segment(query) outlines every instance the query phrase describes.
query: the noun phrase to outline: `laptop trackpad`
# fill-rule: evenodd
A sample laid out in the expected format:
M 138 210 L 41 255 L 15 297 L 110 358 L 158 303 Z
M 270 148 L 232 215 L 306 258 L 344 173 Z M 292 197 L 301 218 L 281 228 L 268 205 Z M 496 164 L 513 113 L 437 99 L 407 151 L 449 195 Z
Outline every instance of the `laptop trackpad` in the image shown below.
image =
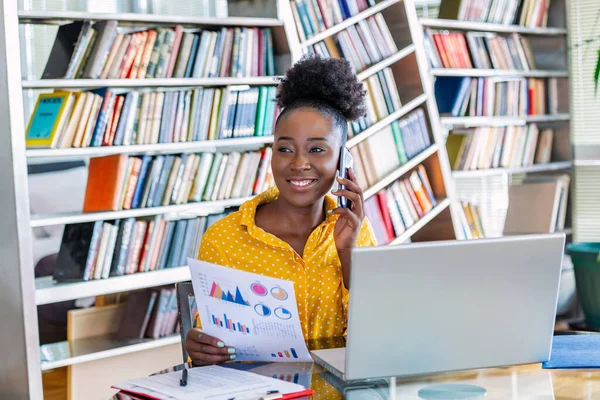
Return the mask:
M 317 350 L 311 351 L 314 355 L 322 360 L 342 373 L 346 372 L 345 371 L 345 356 L 346 348 L 335 348 L 333 349 L 329 349 Z

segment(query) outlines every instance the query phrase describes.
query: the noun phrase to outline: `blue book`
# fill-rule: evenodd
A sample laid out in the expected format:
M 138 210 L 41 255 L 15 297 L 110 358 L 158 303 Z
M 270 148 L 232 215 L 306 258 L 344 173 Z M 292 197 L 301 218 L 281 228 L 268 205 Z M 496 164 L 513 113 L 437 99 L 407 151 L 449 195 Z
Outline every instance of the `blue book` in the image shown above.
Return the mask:
M 439 114 L 449 114 L 453 115 L 453 109 L 461 91 L 461 87 L 466 86 L 467 91 L 471 82 L 471 78 L 467 77 L 463 78 L 449 77 L 438 77 L 435 82 L 434 90 L 438 108 Z
M 157 270 L 167 268 L 166 264 L 168 257 L 169 249 L 172 249 L 171 243 L 176 225 L 176 221 L 167 221 L 167 225 L 165 229 L 165 233 L 163 237 L 159 254 L 159 258 L 157 264 Z
M 136 209 L 140 207 L 140 201 L 142 197 L 143 191 L 147 183 L 147 179 L 146 179 L 150 165 L 151 165 L 152 157 L 148 155 L 144 155 L 142 158 L 142 163 L 138 177 L 132 201 L 131 209 Z
M 174 156 L 171 155 L 166 157 L 163 167 L 160 174 L 159 180 L 153 194 L 153 196 L 148 199 L 149 204 L 146 206 L 150 207 L 159 206 L 162 202 L 163 197 L 166 187 L 168 179 L 170 175 L 174 160 Z
M 107 125 L 109 114 L 112 110 L 115 98 L 116 97 L 114 92 L 108 88 L 101 88 L 95 89 L 90 91 L 103 97 L 103 102 L 102 102 L 92 136 L 91 143 L 90 145 L 93 147 L 98 147 L 102 145 L 102 141 L 104 136 Z
M 196 34 L 195 33 L 193 40 L 187 65 L 185 70 L 184 77 L 188 78 L 192 76 L 193 68 L 195 64 L 195 60 L 198 52 L 198 46 L 200 38 L 200 36 Z
M 216 64 L 212 66 L 212 68 L 209 72 L 209 77 L 218 77 L 222 61 L 224 57 L 222 57 L 224 47 L 226 39 L 227 30 L 224 26 L 218 34 L 215 46 L 215 52 L 214 52 L 216 59 Z
M 168 126 L 170 118 L 171 110 L 171 103 L 175 92 L 171 91 L 167 91 L 165 94 L 161 112 L 161 117 L 160 126 L 159 130 L 158 143 L 167 143 L 167 135 L 166 131 L 168 130 Z
M 131 107 L 133 106 L 132 103 L 133 96 L 131 92 L 130 92 L 125 95 L 125 100 L 122 111 L 118 126 L 113 143 L 113 145 L 122 145 L 128 118 L 129 113 L 132 112 Z
M 188 220 L 181 220 L 177 222 L 175 231 L 166 266 L 166 268 L 171 268 L 181 266 L 177 265 L 179 260 L 181 256 L 181 250 L 183 243 L 184 236 L 187 229 Z

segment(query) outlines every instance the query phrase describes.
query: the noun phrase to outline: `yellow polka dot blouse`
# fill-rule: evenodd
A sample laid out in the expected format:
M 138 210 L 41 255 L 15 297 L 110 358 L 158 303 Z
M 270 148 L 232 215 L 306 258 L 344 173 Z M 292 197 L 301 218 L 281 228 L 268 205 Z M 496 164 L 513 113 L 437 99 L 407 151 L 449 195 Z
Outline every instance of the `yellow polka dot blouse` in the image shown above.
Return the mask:
M 259 205 L 275 200 L 279 194 L 277 187 L 273 187 L 241 205 L 239 210 L 213 224 L 203 236 L 198 257 L 204 261 L 245 271 L 287 280 L 293 281 L 303 332 L 306 340 L 345 335 L 349 292 L 344 286 L 341 265 L 337 252 L 333 235 L 337 215 L 329 215 L 309 236 L 302 257 L 287 243 L 268 233 L 255 224 L 256 209 Z M 365 218 L 357 240 L 357 246 L 376 246 L 375 234 L 367 218 Z M 336 200 L 328 194 L 325 198 L 326 210 L 337 208 Z

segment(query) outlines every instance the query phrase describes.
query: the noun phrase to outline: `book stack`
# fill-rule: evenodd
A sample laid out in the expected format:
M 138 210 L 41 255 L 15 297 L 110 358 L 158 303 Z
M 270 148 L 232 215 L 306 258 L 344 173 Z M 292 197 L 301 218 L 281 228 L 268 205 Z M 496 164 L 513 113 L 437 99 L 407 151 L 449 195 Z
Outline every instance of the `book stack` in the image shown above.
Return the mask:
M 271 135 L 277 112 L 276 101 L 276 86 L 263 86 L 243 89 L 236 87 L 214 88 L 201 88 L 190 90 L 129 91 L 120 93 L 108 88 L 80 92 L 58 91 L 40 95 L 26 131 L 26 143 L 28 147 L 71 148 L 186 142 Z
M 532 28 L 547 27 L 548 13 L 551 0 L 446 0 L 442 0 L 440 4 L 439 13 L 439 18 L 448 19 L 456 19 L 466 21 L 494 23 L 508 25 L 515 24 Z
M 555 174 L 549 173 L 532 176 L 527 176 L 521 184 L 514 184 L 509 187 L 509 203 L 503 233 L 507 235 L 552 233 L 561 231 L 565 229 L 569 188 L 571 178 L 569 174 Z
M 536 124 L 526 126 L 492 127 L 483 127 L 470 130 L 453 130 L 447 137 L 447 148 L 449 160 L 453 170 L 468 170 L 498 168 L 512 168 L 525 167 L 537 164 L 549 163 L 551 159 L 554 132 L 550 127 L 540 130 Z
M 313 45 L 308 50 L 324 58 L 332 57 L 337 58 L 344 58 L 349 61 L 351 65 L 356 72 L 364 70 L 370 66 L 391 56 L 398 51 L 397 46 L 382 14 L 379 13 L 360 21 L 335 35 Z
M 119 325 L 116 337 L 120 340 L 127 340 L 149 338 L 156 339 L 174 334 L 180 331 L 176 289 L 171 286 L 166 286 L 142 290 L 129 293 Z
M 493 69 L 503 69 L 529 71 L 536 69 L 535 60 L 529 39 L 516 33 L 506 36 L 489 33 L 481 33 L 469 32 L 465 34 L 445 31 L 434 33 L 426 27 L 424 38 L 426 42 L 425 46 L 432 68 L 466 68 Z
M 261 192 L 273 184 L 273 180 L 270 167 L 271 148 L 267 147 L 261 151 L 221 153 L 211 153 L 130 157 L 126 155 L 117 155 L 90 159 L 83 212 L 112 211 L 183 204 L 191 202 L 210 201 L 247 197 Z
M 150 218 L 129 218 L 121 220 L 92 222 L 66 225 L 53 277 L 58 281 L 87 281 L 183 266 L 187 265 L 187 257 L 197 257 L 201 238 L 203 234 L 212 223 L 226 215 L 226 212 L 193 219 L 167 220 L 161 216 Z
M 421 165 L 411 172 L 406 177 L 395 182 L 388 188 L 379 192 L 374 196 L 365 201 L 365 213 L 373 227 L 378 245 L 387 244 L 404 232 L 435 207 L 437 203 L 424 167 Z
M 78 78 L 99 79 L 189 78 L 230 77 L 274 76 L 273 38 L 270 28 L 252 28 L 246 27 L 224 28 L 217 30 L 184 31 L 180 24 L 172 28 L 162 27 L 154 29 L 121 32 L 118 28 L 118 21 L 111 20 L 94 23 L 90 21 L 76 21 L 59 27 L 49 59 L 42 75 L 42 79 L 74 79 Z
M 441 115 L 449 115 L 454 117 L 465 116 L 499 116 L 524 117 L 532 115 L 558 114 L 558 87 L 557 78 L 540 79 L 536 78 L 471 78 L 437 77 L 435 84 L 435 93 L 439 111 Z
M 391 68 L 386 68 L 362 82 L 367 94 L 365 97 L 365 103 L 367 112 L 366 116 L 362 117 L 358 120 L 351 123 L 351 129 L 349 129 L 350 136 L 356 135 L 400 108 L 402 106 L 396 83 Z
M 360 186 L 365 189 L 372 186 L 396 169 L 432 145 L 424 111 L 419 108 L 400 120 L 395 121 L 350 149 L 354 159 L 354 169 Z
M 375 5 L 375 0 L 291 0 L 291 7 L 300 40 L 304 41 L 325 30 Z
M 485 238 L 485 233 L 479 208 L 471 203 L 465 202 L 463 201 L 460 208 L 458 210 L 459 218 L 463 234 L 466 239 L 478 239 Z

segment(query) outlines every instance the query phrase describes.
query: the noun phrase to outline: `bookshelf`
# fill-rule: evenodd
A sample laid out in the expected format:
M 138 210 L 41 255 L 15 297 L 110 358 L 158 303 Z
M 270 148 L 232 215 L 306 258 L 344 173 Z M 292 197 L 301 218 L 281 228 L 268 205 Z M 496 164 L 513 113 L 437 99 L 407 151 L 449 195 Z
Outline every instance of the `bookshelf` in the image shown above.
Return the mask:
M 0 180 L 6 189 L 0 197 L 8 224 L 0 235 L 4 235 L 1 251 L 6 265 L 13 265 L 1 285 L 2 299 L 19 299 L 18 310 L 23 323 L 11 328 L 10 336 L 23 338 L 22 352 L 1 348 L 0 352 L 8 365 L 23 369 L 28 379 L 12 382 L 15 391 L 41 397 L 41 372 L 56 368 L 90 365 L 101 360 L 105 363 L 151 350 L 176 349 L 180 340 L 177 335 L 126 343 L 104 334 L 92 339 L 86 338 L 71 340 L 69 355 L 52 361 L 40 362 L 39 346 L 35 307 L 90 297 L 113 295 L 190 280 L 186 266 L 176 266 L 159 270 L 71 283 L 56 283 L 46 287 L 35 288 L 31 255 L 32 228 L 38 228 L 160 216 L 168 220 L 215 215 L 242 204 L 249 197 L 113 211 L 30 214 L 28 201 L 27 164 L 84 159 L 86 163 L 95 158 L 114 155 L 151 156 L 242 151 L 255 151 L 272 143 L 272 137 L 260 136 L 167 143 L 135 144 L 73 148 L 26 148 L 23 133 L 27 124 L 22 98 L 25 91 L 47 92 L 53 90 L 80 91 L 108 87 L 121 90 L 191 90 L 198 87 L 211 88 L 272 86 L 292 63 L 321 42 L 330 39 L 379 14 L 387 26 L 397 50 L 360 70 L 356 75 L 364 82 L 386 75 L 394 77 L 395 87 L 401 104 L 354 133 L 347 143 L 350 148 L 361 152 L 374 145 L 398 123 L 413 117 L 418 110 L 429 143 L 404 161 L 377 175 L 364 188 L 366 200 L 373 200 L 399 182 L 424 171 L 429 182 L 432 207 L 388 242 L 393 245 L 414 241 L 454 239 L 461 235 L 456 212 L 458 204 L 444 143 L 441 121 L 438 114 L 431 77 L 428 71 L 421 29 L 412 0 L 383 0 L 301 42 L 293 16 L 292 5 L 289 0 L 256 1 L 256 8 L 243 1 L 232 1 L 229 8 L 232 18 L 204 18 L 135 14 L 100 14 L 76 12 L 42 12 L 18 11 L 15 4 L 3 2 L 0 16 L 5 23 L 0 30 L 0 57 L 7 68 L 7 75 L 0 78 L 0 87 L 11 105 L 0 116 L 7 121 L 10 134 L 2 136 L 0 155 L 6 173 Z M 115 21 L 126 29 L 144 29 L 182 25 L 184 29 L 258 27 L 272 29 L 275 72 L 272 76 L 121 79 L 21 79 L 20 48 L 14 38 L 19 37 L 19 25 L 34 24 L 60 25 L 74 21 Z M 265 13 L 260 17 L 254 16 L 262 3 Z
M 518 80 L 532 86 L 532 79 L 545 83 L 545 113 L 529 112 L 525 114 L 512 115 L 472 113 L 472 109 L 465 109 L 463 105 L 459 115 L 440 110 L 440 121 L 447 134 L 457 133 L 470 135 L 487 128 L 506 129 L 536 125 L 540 130 L 553 129 L 553 140 L 550 161 L 531 165 L 503 166 L 481 169 L 453 170 L 451 174 L 455 182 L 459 198 L 477 205 L 481 208 L 483 224 L 490 236 L 501 236 L 507 210 L 509 186 L 522 182 L 524 178 L 537 176 L 549 173 L 567 173 L 573 181 L 573 158 L 571 140 L 569 69 L 569 61 L 567 49 L 568 31 L 565 14 L 566 0 L 551 0 L 544 25 L 542 17 L 536 24 L 531 18 L 526 21 L 510 20 L 512 13 L 496 11 L 495 18 L 491 14 L 486 17 L 476 15 L 480 10 L 467 10 L 461 2 L 453 3 L 443 0 L 441 5 L 439 18 L 420 18 L 420 24 L 428 41 L 425 45 L 429 61 L 428 68 L 435 80 L 447 84 L 448 79 L 458 80 L 471 78 L 475 88 L 486 80 L 485 84 Z M 441 48 L 446 46 L 446 40 L 453 45 L 458 54 L 442 54 Z M 569 210 L 564 231 L 569 235 L 572 231 Z M 569 192 L 567 207 L 571 210 L 572 197 Z M 477 95 L 468 99 L 479 102 L 481 98 Z M 504 147 L 495 147 L 496 151 L 509 151 Z M 550 81 L 558 90 L 553 95 Z M 439 105 L 444 100 L 438 95 L 436 99 Z M 480 0 L 479 5 L 485 7 L 488 2 Z M 488 129 L 488 134 L 497 134 L 494 129 Z M 506 64 L 502 65 L 501 58 L 505 56 Z M 512 7 L 509 3 L 497 7 Z M 485 47 L 480 47 L 480 40 L 485 43 Z M 492 64 L 492 68 L 485 68 L 487 63 Z M 458 15 L 465 16 L 464 20 L 459 19 Z M 534 152 L 540 150 L 534 144 Z M 500 135 L 509 135 L 507 130 Z

